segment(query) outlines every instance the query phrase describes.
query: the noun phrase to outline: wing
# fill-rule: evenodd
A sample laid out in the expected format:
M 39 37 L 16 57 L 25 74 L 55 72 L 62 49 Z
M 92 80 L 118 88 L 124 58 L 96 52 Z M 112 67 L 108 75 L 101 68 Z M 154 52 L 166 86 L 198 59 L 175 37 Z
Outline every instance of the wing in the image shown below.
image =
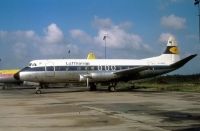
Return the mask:
M 112 73 L 118 75 L 120 77 L 124 76 L 137 75 L 142 71 L 146 70 L 150 68 L 149 66 L 140 66 L 142 67 L 138 67 L 126 69 L 114 72 Z
M 198 55 L 196 54 L 192 55 L 191 55 L 175 63 L 171 65 L 170 64 L 170 68 L 172 68 L 177 69 L 181 67 L 185 64 L 192 59 Z

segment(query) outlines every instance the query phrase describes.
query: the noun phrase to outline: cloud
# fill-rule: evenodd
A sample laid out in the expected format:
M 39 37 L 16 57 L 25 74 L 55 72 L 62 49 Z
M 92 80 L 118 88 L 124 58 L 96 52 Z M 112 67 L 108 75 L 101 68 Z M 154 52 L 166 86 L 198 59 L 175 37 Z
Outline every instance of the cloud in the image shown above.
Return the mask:
M 104 58 L 104 46 L 105 42 L 103 38 L 106 33 L 108 36 L 106 42 L 107 42 L 108 58 L 125 58 L 130 57 L 128 58 L 134 57 L 134 58 L 143 56 L 147 53 L 150 54 L 149 51 L 151 47 L 144 43 L 142 37 L 136 33 L 132 32 L 132 23 L 127 21 L 116 24 L 109 18 L 102 19 L 102 18 L 95 17 L 92 24 L 95 30 L 92 36 L 85 31 L 80 29 L 74 29 L 70 30 L 70 36 L 64 37 L 64 33 L 58 25 L 54 23 L 49 24 L 47 27 L 44 27 L 43 32 L 39 34 L 33 30 L 28 30 L 6 31 L 0 31 L 0 42 L 1 46 L 0 51 L 0 55 L 3 60 L 11 60 L 10 65 L 21 65 L 23 66 L 31 60 L 36 59 L 60 58 L 64 58 L 68 57 L 68 50 L 72 51 L 71 52 L 71 57 L 76 58 L 85 58 L 86 54 L 91 51 L 97 54 L 97 58 Z
M 169 9 L 170 6 L 172 5 L 176 5 L 184 1 L 185 0 L 157 0 L 158 2 L 159 8 L 160 10 L 164 10 Z
M 96 17 L 95 16 L 93 23 L 94 27 L 97 28 L 97 33 L 95 36 L 91 36 L 84 31 L 80 29 L 74 29 L 70 31 L 71 37 L 74 39 L 78 40 L 83 43 L 92 44 L 100 47 L 104 47 L 105 43 L 105 42 L 103 39 L 103 38 L 106 34 L 108 36 L 106 41 L 107 47 L 112 48 L 122 49 L 123 48 L 131 48 L 134 50 L 138 50 L 145 49 L 149 48 L 148 45 L 144 44 L 141 36 L 137 35 L 139 34 L 132 33 L 128 31 L 131 27 L 132 24 L 129 22 L 122 23 L 118 24 L 119 25 L 113 23 L 111 19 L 107 18 L 103 19 Z
M 113 24 L 111 19 L 107 18 L 102 19 L 96 16 L 94 18 L 93 25 L 97 28 L 101 29 L 105 29 L 111 27 Z
M 29 59 L 29 60 L 37 58 L 63 58 L 63 56 L 66 56 L 69 45 L 69 43 L 66 38 L 65 40 L 64 38 L 64 34 L 62 30 L 54 23 L 52 23 L 45 28 L 43 34 L 41 35 L 38 34 L 32 30 L 28 30 L 8 31 L 0 31 L 0 45 L 1 43 L 0 56 L 8 57 L 6 55 L 14 59 L 22 60 L 23 62 L 23 58 L 25 59 Z M 74 48 L 72 49 L 77 49 L 73 52 L 77 54 L 78 54 L 78 49 L 77 45 L 71 45 L 69 46 Z M 10 52 L 9 55 L 7 52 Z M 4 51 L 5 49 L 6 51 L 5 53 Z
M 163 16 L 161 19 L 161 25 L 163 25 L 165 27 L 178 30 L 181 29 L 185 28 L 186 27 L 185 23 L 186 25 L 186 19 L 181 17 L 176 16 L 173 14 L 172 14 L 168 16 Z
M 107 47 L 114 48 L 122 48 L 129 47 L 133 48 L 137 50 L 137 49 L 141 49 L 142 45 L 142 39 L 139 35 L 131 33 L 129 33 L 122 29 L 117 26 L 113 26 L 115 27 L 111 27 L 110 29 L 104 30 L 103 29 L 99 30 L 97 36 L 94 37 L 94 43 L 98 44 L 99 45 L 104 46 L 105 43 L 104 42 L 102 39 L 103 39 L 104 35 L 108 35 L 107 40 Z
M 47 43 L 57 43 L 62 41 L 63 39 L 63 33 L 61 29 L 54 23 L 53 23 L 49 25 L 45 32 L 45 37 L 44 38 Z
M 14 46 L 13 50 L 16 57 L 20 59 L 21 59 L 25 58 L 23 57 L 27 55 L 27 49 L 26 51 L 27 46 L 26 48 L 27 45 L 26 44 L 21 42 L 18 42 L 14 44 Z
M 175 36 L 170 33 L 162 33 L 159 38 L 159 42 L 163 43 L 167 43 L 169 37 L 172 36 L 174 37 Z
M 90 43 L 94 42 L 93 41 L 91 36 L 90 36 L 85 32 L 79 29 L 72 29 L 70 32 L 72 38 L 76 39 L 77 37 L 81 42 L 85 43 L 89 42 Z

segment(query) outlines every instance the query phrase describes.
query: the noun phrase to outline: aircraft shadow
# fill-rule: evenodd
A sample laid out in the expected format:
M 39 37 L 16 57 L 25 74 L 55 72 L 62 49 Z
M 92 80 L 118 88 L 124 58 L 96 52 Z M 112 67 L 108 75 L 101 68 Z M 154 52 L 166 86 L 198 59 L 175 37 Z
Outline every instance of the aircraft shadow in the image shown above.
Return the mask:
M 109 92 L 107 88 L 103 87 L 98 87 L 96 91 L 89 91 L 89 89 L 85 87 L 50 87 L 46 88 L 42 88 L 42 90 L 41 88 L 42 94 L 57 93 L 66 93 L 83 92 L 87 92 L 104 93 L 113 93 L 113 92 Z M 131 92 L 135 93 L 133 92 L 149 93 L 158 93 L 165 92 L 167 91 L 157 90 L 148 89 L 144 88 L 126 87 L 121 88 L 123 87 L 120 88 L 116 88 L 116 91 L 115 92 Z M 35 88 L 37 87 L 34 86 L 22 86 L 18 87 L 9 87 L 3 90 L 6 90 L 33 90 L 33 92 L 35 92 Z

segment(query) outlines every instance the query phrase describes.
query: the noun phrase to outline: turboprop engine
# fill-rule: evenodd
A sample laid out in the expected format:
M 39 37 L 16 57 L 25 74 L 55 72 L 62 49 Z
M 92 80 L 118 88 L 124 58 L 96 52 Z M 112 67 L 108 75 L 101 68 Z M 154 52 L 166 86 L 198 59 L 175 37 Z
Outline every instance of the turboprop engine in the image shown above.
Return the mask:
M 108 72 L 110 73 L 104 72 L 106 73 L 92 73 L 85 75 L 80 75 L 80 81 L 82 82 L 86 82 L 88 78 L 90 81 L 99 81 L 97 82 L 104 81 L 108 81 L 116 78 L 116 75 L 112 73 Z

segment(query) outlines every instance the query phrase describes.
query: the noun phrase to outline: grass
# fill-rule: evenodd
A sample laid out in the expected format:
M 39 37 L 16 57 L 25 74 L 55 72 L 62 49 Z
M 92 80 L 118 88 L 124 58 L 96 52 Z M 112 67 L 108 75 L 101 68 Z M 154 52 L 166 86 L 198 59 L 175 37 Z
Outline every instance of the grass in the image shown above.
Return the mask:
M 150 83 L 144 82 L 146 83 L 137 83 L 135 84 L 135 88 L 140 89 L 140 88 L 153 89 L 159 91 L 173 91 L 188 92 L 200 92 L 200 84 L 186 83 L 172 83 L 166 84 L 154 83 Z
M 196 74 L 198 75 L 185 75 L 187 76 L 182 75 L 164 76 L 157 77 L 153 79 L 143 81 L 135 83 L 133 82 L 119 83 L 118 86 L 119 88 L 124 89 L 144 89 L 160 91 L 172 91 L 189 92 L 196 92 L 200 93 L 200 74 Z

